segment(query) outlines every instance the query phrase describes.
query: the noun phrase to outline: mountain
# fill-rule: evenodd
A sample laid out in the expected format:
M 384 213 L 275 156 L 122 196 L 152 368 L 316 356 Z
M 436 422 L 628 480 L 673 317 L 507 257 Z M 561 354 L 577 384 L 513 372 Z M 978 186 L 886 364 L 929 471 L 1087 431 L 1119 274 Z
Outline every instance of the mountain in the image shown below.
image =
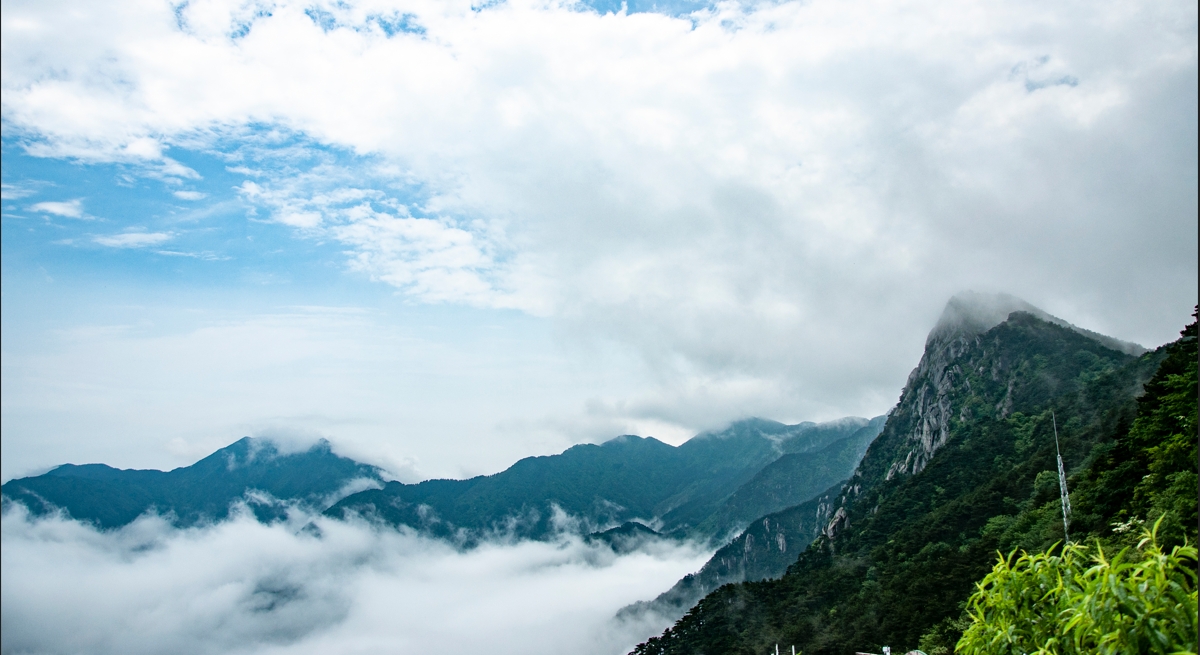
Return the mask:
M 23 503 L 34 516 L 65 510 L 70 517 L 107 529 L 126 525 L 150 510 L 167 517 L 178 527 L 222 520 L 228 516 L 232 503 L 244 501 L 261 521 L 284 519 L 289 502 L 317 510 L 324 509 L 349 492 L 384 484 L 378 468 L 335 455 L 324 439 L 302 453 L 282 453 L 272 441 L 246 437 L 190 466 L 169 471 L 117 469 L 102 464 L 62 465 L 43 475 L 12 480 L 0 487 L 5 504 Z
M 622 554 L 634 551 L 643 547 L 649 542 L 666 538 L 665 536 L 639 522 L 629 521 L 619 526 L 603 531 L 594 532 L 585 536 L 585 540 L 590 543 L 604 543 L 618 553 Z
M 829 471 L 851 470 L 854 462 L 844 462 L 858 447 L 823 450 L 856 435 L 870 434 L 867 419 L 852 418 L 820 424 L 808 423 L 789 425 L 761 419 L 740 420 L 722 431 L 703 433 L 677 447 L 649 438 L 627 435 L 600 444 L 577 445 L 558 455 L 524 458 L 502 473 L 463 480 L 430 480 L 415 484 L 394 483 L 348 496 L 325 512 L 336 519 L 359 515 L 392 526 L 405 526 L 468 545 L 493 535 L 522 538 L 541 538 L 577 521 L 581 530 L 592 531 L 638 519 L 673 537 L 718 538 L 717 530 L 747 519 L 740 507 L 772 502 L 755 500 L 752 492 L 728 507 L 731 498 L 769 465 L 785 456 L 805 454 L 818 459 L 796 469 L 797 474 L 814 475 L 819 481 L 813 495 L 828 485 Z M 796 486 L 806 489 L 813 487 L 809 480 L 800 479 Z M 773 489 L 778 498 L 793 498 L 781 489 Z
M 844 486 L 842 481 L 818 495 L 798 505 L 758 518 L 736 537 L 719 549 L 697 573 L 687 575 L 652 601 L 641 601 L 620 609 L 617 619 L 630 619 L 647 614 L 671 621 L 677 620 L 706 595 L 726 584 L 762 580 L 780 577 L 797 558 L 821 533 L 831 516 L 831 506 Z
M 740 420 L 724 430 L 702 433 L 677 448 L 651 438 L 626 435 L 599 445 L 578 445 L 558 455 L 522 459 L 502 473 L 463 480 L 432 480 L 410 485 L 384 481 L 378 469 L 334 455 L 324 440 L 304 453 L 281 453 L 271 441 L 245 438 L 190 466 L 169 471 L 116 469 L 102 464 L 63 465 L 43 475 L 13 480 L 2 486 L 4 504 L 21 503 L 36 516 L 62 510 L 72 517 L 106 528 L 121 527 L 150 510 L 169 517 L 179 527 L 225 519 L 233 503 L 244 502 L 263 522 L 284 518 L 289 503 L 336 517 L 367 516 L 391 526 L 406 526 L 467 545 L 493 535 L 539 538 L 561 529 L 589 532 L 640 519 L 674 536 L 717 538 L 716 530 L 731 532 L 745 525 L 759 509 L 810 497 L 861 455 L 859 444 L 871 431 L 867 419 L 850 418 L 831 422 L 790 425 L 759 419 Z M 774 462 L 775 477 L 755 478 Z M 795 476 L 792 485 L 781 484 L 780 473 Z
M 854 470 L 869 446 L 882 430 L 887 417 L 881 416 L 873 419 L 848 436 L 833 442 L 819 450 L 787 453 L 767 465 L 741 486 L 712 514 L 698 527 L 702 533 L 724 534 L 742 529 L 754 520 L 812 499 L 832 485 L 844 481 Z M 775 575 L 783 573 L 781 568 Z
M 728 534 L 733 526 L 744 530 L 715 553 L 699 572 L 686 576 L 653 601 L 635 603 L 621 610 L 617 616 L 626 618 L 649 612 L 671 620 L 677 619 L 705 595 L 725 584 L 779 577 L 797 557 L 820 533 L 829 517 L 831 503 L 885 424 L 886 415 L 873 419 L 850 435 L 814 452 L 786 454 L 768 465 L 735 492 L 700 526 L 700 530 L 713 534 Z
M 927 344 L 963 336 L 980 334 L 1003 322 L 1015 311 L 1030 314 L 1046 322 L 1061 326 L 1100 343 L 1107 348 L 1135 356 L 1143 355 L 1148 350 L 1140 345 L 1120 340 L 1073 325 L 1009 294 L 989 294 L 969 291 L 957 294 L 950 299 L 927 339 Z
M 1195 325 L 1176 343 L 1150 352 L 1070 326 L 1011 298 L 970 295 L 954 298 L 927 340 L 925 352 L 883 428 L 846 484 L 803 510 L 824 526 L 781 578 L 723 585 L 695 604 L 673 627 L 635 648 L 637 654 L 767 653 L 776 643 L 794 646 L 808 655 L 915 648 L 934 654 L 951 652 L 961 630 L 964 601 L 994 561 L 996 550 L 1043 549 L 1064 538 L 1058 496 L 1055 432 L 1078 506 L 1070 538 L 1115 537 L 1114 521 L 1145 521 L 1152 511 L 1176 512 L 1179 530 L 1195 539 Z M 1182 436 L 1135 437 L 1149 405 Z M 1144 389 L 1152 389 L 1173 388 L 1172 405 L 1137 399 Z M 1158 479 L 1163 481 L 1134 507 L 1137 486 Z M 1185 362 L 1150 381 L 1165 360 Z M 770 537 L 763 524 L 754 542 Z M 1128 497 L 1114 498 L 1108 488 L 1124 491 Z M 1182 372 L 1190 360 L 1190 384 Z

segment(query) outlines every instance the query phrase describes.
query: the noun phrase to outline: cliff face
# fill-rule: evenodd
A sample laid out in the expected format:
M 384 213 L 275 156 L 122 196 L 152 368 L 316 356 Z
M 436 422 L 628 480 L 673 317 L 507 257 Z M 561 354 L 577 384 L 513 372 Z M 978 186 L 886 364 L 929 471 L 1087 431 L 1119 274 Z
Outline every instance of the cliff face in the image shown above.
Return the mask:
M 1001 299 L 974 303 L 955 299 L 927 341 L 926 349 L 884 427 L 842 489 L 808 512 L 824 523 L 820 533 L 778 579 L 721 586 L 694 605 L 674 626 L 634 649 L 640 655 L 767 652 L 778 642 L 817 655 L 876 650 L 883 644 L 915 646 L 922 641 L 953 649 L 954 622 L 973 586 L 990 568 L 997 550 L 1007 543 L 1040 550 L 1063 537 L 1055 492 L 1043 499 L 1038 479 L 1055 480 L 1055 423 L 1070 476 L 1105 451 L 1128 426 L 1137 410 L 1137 396 L 1162 359 L 1161 351 L 1134 357 L 1115 339 L 1100 339 L 1019 304 L 1013 312 Z M 777 525 L 752 524 L 754 544 L 741 546 L 756 553 L 760 539 L 770 543 Z M 714 574 L 741 564 L 729 551 L 711 562 Z M 1091 522 L 1107 525 L 1105 515 Z
M 879 438 L 873 443 L 838 500 L 823 533 L 832 540 L 849 524 L 849 507 L 866 492 L 899 476 L 910 476 L 921 472 L 950 438 L 954 426 L 982 418 L 1003 419 L 1011 415 L 1019 400 L 1056 392 L 1071 381 L 1041 369 L 1053 349 L 1082 336 L 1105 349 L 1128 355 L 1141 355 L 1146 349 L 1074 326 L 1012 296 L 968 293 L 953 297 L 927 339 L 924 354 L 908 378 L 900 398 Z M 1097 375 L 1104 364 L 1094 355 L 1093 361 L 1080 363 L 1095 365 Z M 1000 334 L 991 331 L 1002 324 L 1007 327 Z

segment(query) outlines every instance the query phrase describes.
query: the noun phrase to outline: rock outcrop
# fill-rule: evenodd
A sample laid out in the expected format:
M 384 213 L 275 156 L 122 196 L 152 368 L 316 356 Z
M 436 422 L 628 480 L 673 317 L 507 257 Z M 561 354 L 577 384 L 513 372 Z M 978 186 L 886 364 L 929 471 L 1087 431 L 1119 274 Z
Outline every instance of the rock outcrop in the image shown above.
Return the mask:
M 1099 343 L 1103 348 L 1137 356 L 1147 351 L 1143 347 L 1080 328 L 1010 295 L 967 292 L 952 297 L 927 338 L 923 357 L 908 378 L 900 398 L 879 438 L 875 441 L 836 502 L 836 508 L 822 532 L 832 540 L 849 524 L 848 506 L 866 490 L 899 476 L 919 474 L 950 438 L 952 425 L 988 414 L 1001 419 L 1012 413 L 1016 397 L 1031 384 L 1030 362 L 1012 355 L 1012 345 L 987 336 L 995 327 L 1011 321 L 1060 327 Z M 1054 380 L 1042 379 L 1037 384 L 1053 384 Z

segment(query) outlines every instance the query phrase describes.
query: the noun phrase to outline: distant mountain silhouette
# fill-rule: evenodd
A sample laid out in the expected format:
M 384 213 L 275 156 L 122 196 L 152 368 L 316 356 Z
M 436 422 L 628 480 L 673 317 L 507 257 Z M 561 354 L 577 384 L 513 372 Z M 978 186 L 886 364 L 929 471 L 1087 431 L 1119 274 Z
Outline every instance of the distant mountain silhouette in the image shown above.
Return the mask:
M 12 480 L 0 487 L 4 504 L 22 503 L 36 516 L 63 510 L 71 517 L 106 529 L 124 526 L 150 510 L 159 513 L 181 527 L 222 520 L 228 516 L 233 502 L 244 501 L 260 520 L 271 521 L 285 517 L 289 502 L 319 511 L 331 505 L 343 495 L 370 486 L 382 486 L 381 470 L 334 454 L 324 439 L 302 453 L 283 453 L 269 440 L 246 437 L 190 466 L 169 471 L 118 469 L 101 464 L 62 465 L 43 475 Z
M 639 522 L 629 521 L 620 526 L 603 531 L 596 532 L 586 535 L 585 540 L 591 543 L 603 543 L 609 546 L 617 553 L 625 553 L 634 551 L 644 546 L 647 542 L 664 539 L 665 536 Z
M 819 424 L 786 425 L 756 418 L 740 421 L 719 432 L 703 433 L 676 448 L 652 438 L 625 435 L 598 445 L 578 445 L 556 456 L 524 458 L 502 473 L 463 480 L 432 480 L 414 484 L 390 482 L 384 488 L 363 491 L 344 498 L 325 513 L 338 518 L 357 516 L 396 526 L 402 525 L 468 545 L 493 536 L 541 538 L 577 520 L 581 531 L 594 531 L 635 520 L 658 526 L 659 531 L 674 537 L 718 538 L 738 530 L 761 513 L 807 500 L 849 474 L 883 422 L 854 418 Z M 779 473 L 756 478 L 776 462 Z
M 526 458 L 500 473 L 463 480 L 430 480 L 416 484 L 384 483 L 381 470 L 334 454 L 325 440 L 300 453 L 284 453 L 270 440 L 245 438 L 190 466 L 169 471 L 116 469 L 102 464 L 62 465 L 45 474 L 10 481 L 2 486 L 3 502 L 23 504 L 35 517 L 59 511 L 104 529 L 124 526 L 147 512 L 155 512 L 182 527 L 224 520 L 234 503 L 242 503 L 262 521 L 280 520 L 292 505 L 341 519 L 357 517 L 470 545 L 488 538 L 543 538 L 558 531 L 595 532 L 637 520 L 673 538 L 688 537 L 719 540 L 737 532 L 757 516 L 806 500 L 849 474 L 883 421 L 850 418 L 819 424 L 809 422 L 791 425 L 760 419 L 739 420 L 723 430 L 703 433 L 677 447 L 649 438 L 625 435 L 601 444 L 577 445 L 558 455 Z

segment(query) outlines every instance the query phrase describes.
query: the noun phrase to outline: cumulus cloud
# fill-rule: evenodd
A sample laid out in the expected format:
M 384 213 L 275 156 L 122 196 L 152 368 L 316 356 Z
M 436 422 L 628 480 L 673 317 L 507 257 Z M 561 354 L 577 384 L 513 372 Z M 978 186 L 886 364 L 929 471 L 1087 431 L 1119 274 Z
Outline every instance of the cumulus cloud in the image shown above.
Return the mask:
M 1011 292 L 1081 326 L 1152 346 L 1172 338 L 1196 298 L 1196 5 L 1187 1 L 1044 3 L 1023 0 L 952 6 L 935 0 L 718 3 L 681 16 L 597 12 L 577 3 L 515 0 L 480 8 L 471 2 L 386 1 L 245 3 L 222 0 L 108 5 L 63 1 L 9 3 L 3 28 L 4 118 L 33 154 L 93 161 L 140 161 L 167 172 L 172 148 L 221 149 L 230 141 L 251 142 L 270 157 L 231 156 L 228 171 L 246 171 L 241 196 L 265 219 L 293 227 L 298 237 L 343 243 L 347 266 L 421 301 L 515 308 L 546 316 L 579 340 L 616 341 L 642 354 L 661 381 L 658 391 L 636 398 L 595 398 L 596 416 L 699 427 L 750 412 L 797 420 L 879 412 L 891 405 L 945 299 L 963 289 Z M 340 167 L 302 162 L 291 134 L 346 157 Z
M 419 536 L 316 518 L 313 529 L 299 530 L 308 517 L 293 517 L 293 523 L 265 526 L 244 515 L 216 526 L 179 531 L 150 516 L 115 532 L 100 533 L 76 522 L 54 518 L 32 521 L 18 507 L 3 515 L 3 651 L 31 653 L 295 653 L 430 653 L 452 648 L 472 652 L 526 654 L 572 652 L 595 654 L 621 653 L 664 626 L 616 624 L 610 619 L 623 604 L 653 596 L 702 564 L 708 553 L 685 546 L 660 544 L 657 548 L 622 556 L 569 535 L 552 542 L 490 543 L 465 553 Z
M 41 213 L 45 213 L 68 218 L 75 218 L 77 219 L 88 218 L 84 213 L 81 199 L 74 199 L 67 201 L 47 201 L 36 203 L 30 207 L 30 210 Z
M 100 245 L 116 248 L 139 248 L 157 245 L 161 244 L 172 239 L 173 235 L 169 233 L 159 232 L 127 232 L 118 234 L 95 236 L 93 242 Z
M 195 201 L 204 199 L 207 195 L 205 192 L 182 190 L 173 192 L 173 196 L 184 200 Z

